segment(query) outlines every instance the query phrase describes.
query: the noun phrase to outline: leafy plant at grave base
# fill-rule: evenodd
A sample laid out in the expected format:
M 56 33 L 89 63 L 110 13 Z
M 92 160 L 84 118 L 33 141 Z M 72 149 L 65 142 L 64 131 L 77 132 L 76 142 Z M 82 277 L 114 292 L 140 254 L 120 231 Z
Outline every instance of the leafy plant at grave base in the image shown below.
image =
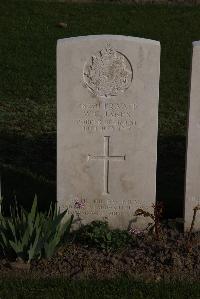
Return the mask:
M 193 235 L 193 231 L 195 223 L 196 218 L 197 216 L 197 212 L 200 211 L 200 205 L 198 205 L 193 208 L 193 215 L 190 227 L 190 229 L 187 236 L 185 244 L 186 250 L 187 248 L 188 252 L 190 252 L 193 246 L 196 241 L 195 237 Z
M 10 217 L 4 217 L 0 210 L 0 247 L 5 256 L 16 256 L 16 257 L 29 262 L 33 259 L 39 259 L 42 257 L 48 258 L 53 255 L 53 254 L 62 240 L 69 232 L 72 224 L 73 216 L 66 222 L 61 222 L 66 214 L 67 210 L 61 213 L 58 211 L 56 205 L 53 210 L 52 205 L 51 205 L 47 213 L 42 213 L 37 210 L 37 198 L 35 198 L 30 212 L 25 211 L 22 207 L 18 207 L 16 202 L 10 208 Z M 2 199 L 0 204 L 2 204 Z
M 192 234 L 196 218 L 197 212 L 198 211 L 200 211 L 200 205 L 198 205 L 194 207 L 193 210 L 193 216 L 189 232 L 188 237 L 189 240 L 191 238 L 191 234 Z
M 142 209 L 138 209 L 135 211 L 135 215 L 138 216 L 150 217 L 153 221 L 153 223 L 150 223 L 148 227 L 149 231 L 151 231 L 155 230 L 155 235 L 158 240 L 159 240 L 161 236 L 162 228 L 161 219 L 163 218 L 163 214 L 164 206 L 163 202 L 158 202 L 154 205 L 153 203 L 153 213 L 148 212 Z
M 133 239 L 127 231 L 122 231 L 117 229 L 113 230 L 110 229 L 107 222 L 98 221 L 94 221 L 89 224 L 81 227 L 76 233 L 76 240 L 82 244 L 85 245 L 93 247 L 97 247 L 99 249 L 107 251 L 114 251 L 124 247 L 128 244 L 134 241 L 133 240 Z

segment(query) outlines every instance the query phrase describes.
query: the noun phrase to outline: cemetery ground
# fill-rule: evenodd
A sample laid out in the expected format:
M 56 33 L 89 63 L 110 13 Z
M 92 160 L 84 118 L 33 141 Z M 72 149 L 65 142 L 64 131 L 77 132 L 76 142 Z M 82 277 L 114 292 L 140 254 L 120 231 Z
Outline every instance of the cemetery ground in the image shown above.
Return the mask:
M 103 33 L 127 35 L 153 39 L 161 42 L 161 63 L 157 186 L 157 201 L 164 201 L 164 219 L 178 219 L 183 217 L 184 183 L 187 113 L 189 90 L 191 46 L 193 40 L 200 40 L 200 8 L 195 6 L 134 5 L 94 4 L 77 4 L 12 1 L 2 0 L 0 4 L 1 18 L 0 40 L 2 45 L 0 59 L 1 63 L 0 114 L 0 164 L 2 180 L 2 194 L 4 198 L 4 213 L 8 212 L 9 206 L 15 197 L 26 209 L 30 209 L 35 194 L 37 194 L 39 209 L 43 211 L 48 207 L 50 202 L 56 199 L 56 41 L 65 37 Z M 48 285 L 48 299 L 52 296 L 51 291 L 57 293 L 57 298 L 73 294 L 72 298 L 80 298 L 80 294 L 86 298 L 99 298 L 100 292 L 107 298 L 133 298 L 133 286 L 136 298 L 164 298 L 182 298 L 198 298 L 200 292 L 198 283 L 200 271 L 199 242 L 199 233 L 186 240 L 184 235 L 173 230 L 164 231 L 156 238 L 155 234 L 139 235 L 116 231 L 112 232 L 102 224 L 97 223 L 84 229 L 77 234 L 68 236 L 68 242 L 61 245 L 53 257 L 31 262 L 30 270 L 25 269 L 19 270 L 12 259 L 0 259 L 0 275 L 7 277 L 0 285 L 0 296 L 16 296 L 16 292 L 20 292 L 21 298 L 34 297 L 36 293 L 45 298 L 45 291 Z M 101 280 L 107 278 L 115 278 L 120 275 L 131 276 L 133 280 L 128 279 L 121 282 L 114 280 L 106 284 Z M 71 283 L 54 277 L 63 275 L 76 281 Z M 181 229 L 180 222 L 174 220 L 171 224 L 180 223 L 175 226 Z M 83 281 L 84 278 L 96 279 L 95 283 L 91 281 Z M 29 280 L 23 280 L 24 271 Z M 170 281 L 181 279 L 185 283 Z M 147 281 L 147 285 L 137 281 Z M 30 280 L 38 277 L 43 280 Z M 7 278 L 12 276 L 12 282 Z

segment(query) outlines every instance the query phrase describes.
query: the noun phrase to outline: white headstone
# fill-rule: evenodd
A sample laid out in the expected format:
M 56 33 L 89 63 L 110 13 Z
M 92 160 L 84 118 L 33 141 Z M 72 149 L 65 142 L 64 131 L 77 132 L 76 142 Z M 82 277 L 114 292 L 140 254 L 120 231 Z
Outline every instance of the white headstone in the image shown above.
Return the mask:
M 192 220 L 194 211 L 193 209 L 199 205 L 200 205 L 200 41 L 196 42 L 193 42 L 193 52 L 192 63 L 191 82 L 190 97 L 189 114 L 188 129 L 187 148 L 186 185 L 185 200 L 185 230 L 189 230 L 191 225 Z M 200 230 L 200 213 L 199 211 L 195 221 L 194 230 Z
M 85 224 L 94 220 L 107 220 L 112 228 L 127 228 L 132 220 L 136 227 L 144 227 L 149 219 L 134 216 L 136 209 L 141 208 L 152 211 L 152 206 L 155 202 L 156 182 L 157 140 L 160 60 L 160 43 L 152 40 L 122 36 L 100 35 L 69 38 L 59 40 L 57 46 L 57 103 L 58 107 L 57 114 L 58 123 L 57 158 L 57 193 L 58 205 L 63 209 L 68 208 L 69 214 L 79 215 Z M 82 208 L 78 209 L 79 205 L 77 201 L 82 204 Z

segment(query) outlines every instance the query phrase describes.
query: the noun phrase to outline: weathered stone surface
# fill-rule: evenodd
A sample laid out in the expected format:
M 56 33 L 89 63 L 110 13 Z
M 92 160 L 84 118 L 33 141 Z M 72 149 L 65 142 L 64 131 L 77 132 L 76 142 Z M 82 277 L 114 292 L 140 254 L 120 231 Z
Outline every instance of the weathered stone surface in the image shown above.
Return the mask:
M 194 212 L 193 209 L 199 205 L 200 207 L 200 41 L 193 43 L 193 51 L 192 64 L 191 81 L 190 98 L 189 113 L 188 130 L 187 147 L 186 180 L 185 207 L 185 229 L 187 230 L 190 228 Z M 199 231 L 200 227 L 200 211 L 197 211 L 197 216 L 195 222 L 194 229 Z
M 58 133 L 57 188 L 58 203 L 61 209 L 69 208 L 69 212 L 79 216 L 85 224 L 93 220 L 108 220 L 111 227 L 126 228 L 132 222 L 135 227 L 143 227 L 150 220 L 133 216 L 136 209 L 141 208 L 152 211 L 152 205 L 155 201 L 157 145 L 158 105 L 159 91 L 160 51 L 160 42 L 132 37 L 105 35 L 62 39 L 58 41 L 57 50 L 57 73 Z

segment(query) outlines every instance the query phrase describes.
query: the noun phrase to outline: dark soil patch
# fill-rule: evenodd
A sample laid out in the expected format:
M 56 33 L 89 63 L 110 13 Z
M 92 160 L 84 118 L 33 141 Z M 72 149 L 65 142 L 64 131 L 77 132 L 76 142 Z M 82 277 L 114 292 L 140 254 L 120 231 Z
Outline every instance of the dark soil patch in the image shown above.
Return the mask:
M 176 279 L 194 281 L 200 281 L 200 233 L 196 233 L 189 242 L 185 236 L 177 232 L 169 231 L 163 235 L 163 240 L 156 240 L 153 235 L 134 237 L 133 244 L 117 252 L 104 252 L 94 248 L 85 246 L 78 244 L 67 244 L 60 248 L 56 254 L 51 258 L 47 260 L 33 261 L 29 271 L 25 275 L 36 277 L 40 277 L 44 278 L 62 276 L 73 279 L 107 279 L 116 278 L 125 275 L 137 279 L 141 279 L 147 281 L 159 281 L 163 279 L 167 281 Z M 17 269 L 13 270 L 8 262 L 1 260 L 0 265 L 0 276 L 19 276 L 24 275 L 24 271 Z

